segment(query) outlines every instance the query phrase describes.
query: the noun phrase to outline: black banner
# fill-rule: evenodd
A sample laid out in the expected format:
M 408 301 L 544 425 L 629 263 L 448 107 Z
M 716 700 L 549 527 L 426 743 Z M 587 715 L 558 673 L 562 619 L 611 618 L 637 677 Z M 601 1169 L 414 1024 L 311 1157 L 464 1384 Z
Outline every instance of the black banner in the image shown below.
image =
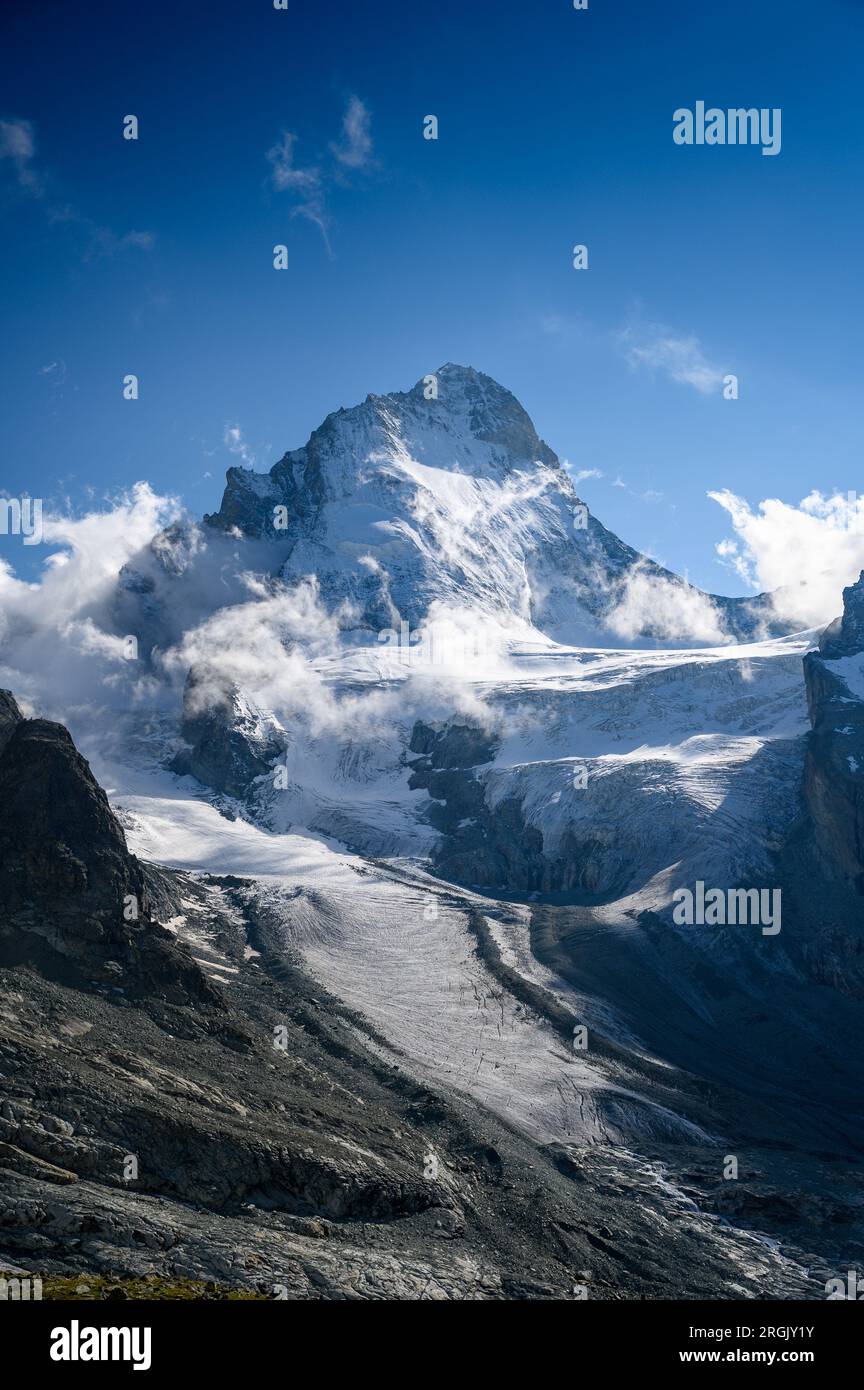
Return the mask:
M 168 1374 L 249 1372 L 250 1366 L 289 1370 L 306 1338 L 344 1328 L 342 1310 L 307 1304 L 127 1302 L 110 1303 L 10 1302 L 0 1305 L 0 1334 L 7 1357 L 14 1354 L 21 1365 L 62 1378 L 106 1370 L 162 1376 Z M 860 1344 L 860 1315 L 829 1300 L 822 1302 L 569 1302 L 562 1320 L 551 1323 L 571 1355 L 576 1346 L 581 1367 L 589 1354 L 610 1376 L 623 1371 L 664 1372 L 675 1366 L 760 1366 L 770 1369 L 801 1366 L 824 1373 L 848 1364 Z M 342 1344 L 355 1361 L 359 1348 L 368 1346 L 369 1323 L 359 1327 L 349 1312 L 350 1326 L 361 1340 Z M 439 1344 L 442 1370 L 452 1364 L 453 1348 L 450 1342 Z M 424 1347 L 424 1364 L 435 1364 L 434 1347 Z M 483 1360 L 495 1353 L 484 1342 Z M 508 1323 L 508 1346 L 514 1328 Z

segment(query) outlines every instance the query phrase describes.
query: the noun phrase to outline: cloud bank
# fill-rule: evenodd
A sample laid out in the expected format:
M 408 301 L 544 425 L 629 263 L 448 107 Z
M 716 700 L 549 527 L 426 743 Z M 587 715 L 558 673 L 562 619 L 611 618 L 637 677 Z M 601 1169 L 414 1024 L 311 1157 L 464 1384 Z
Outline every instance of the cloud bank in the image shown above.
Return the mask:
M 777 616 L 802 628 L 823 627 L 842 611 L 842 589 L 856 580 L 864 565 L 864 498 L 853 494 L 823 494 L 815 489 L 796 506 L 772 497 L 761 502 L 754 510 L 747 501 L 727 489 L 707 494 L 728 512 L 735 538 L 726 538 L 715 547 L 722 563 L 733 570 L 751 589 L 771 591 Z

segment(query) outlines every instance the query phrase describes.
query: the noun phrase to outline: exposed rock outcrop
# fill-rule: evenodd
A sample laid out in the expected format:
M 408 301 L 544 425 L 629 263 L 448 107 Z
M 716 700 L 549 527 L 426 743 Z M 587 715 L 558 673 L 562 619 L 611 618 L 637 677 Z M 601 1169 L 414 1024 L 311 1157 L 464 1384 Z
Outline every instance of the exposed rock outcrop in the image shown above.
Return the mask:
M 510 892 L 595 892 L 605 875 L 615 874 L 601 841 L 591 831 L 577 837 L 571 830 L 560 837 L 552 854 L 545 848 L 543 832 L 527 820 L 523 795 L 508 795 L 491 800 L 483 770 L 494 760 L 501 739 L 481 725 L 455 719 L 436 726 L 417 721 L 408 748 L 418 756 L 411 763 L 410 788 L 427 790 L 431 798 L 425 815 L 442 837 L 432 854 L 437 873 L 455 882 Z
M 809 653 L 803 658 L 808 704 L 813 729 L 809 742 L 805 770 L 805 792 L 815 843 L 827 874 L 852 882 L 860 893 L 864 893 L 864 571 L 857 582 L 844 590 L 844 613 L 824 631 L 817 652 Z
M 426 774 L 434 770 L 468 768 L 490 762 L 496 753 L 500 740 L 483 726 L 454 719 L 440 725 L 432 725 L 418 720 L 414 726 L 409 744 L 410 753 L 420 756 L 412 764 L 412 786 L 419 787 L 426 785 Z
M 96 983 L 121 994 L 155 995 L 176 1003 L 194 1000 L 220 1008 L 221 1000 L 186 950 L 176 944 L 171 934 L 153 920 L 149 892 L 141 864 L 127 849 L 123 832 L 87 763 L 62 725 L 41 719 L 23 719 L 10 693 L 2 692 L 0 710 L 0 960 L 5 964 L 28 964 L 53 977 Z
M 248 796 L 253 780 L 271 771 L 272 763 L 287 746 L 287 739 L 271 719 L 266 718 L 235 686 L 207 668 L 193 668 L 188 675 L 184 695 L 181 731 L 187 745 L 173 759 L 170 769 L 180 775 L 191 775 L 203 784 L 232 797 L 241 798 Z
M 17 725 L 23 720 L 23 716 L 13 695 L 8 690 L 0 690 L 0 754 L 12 736 Z

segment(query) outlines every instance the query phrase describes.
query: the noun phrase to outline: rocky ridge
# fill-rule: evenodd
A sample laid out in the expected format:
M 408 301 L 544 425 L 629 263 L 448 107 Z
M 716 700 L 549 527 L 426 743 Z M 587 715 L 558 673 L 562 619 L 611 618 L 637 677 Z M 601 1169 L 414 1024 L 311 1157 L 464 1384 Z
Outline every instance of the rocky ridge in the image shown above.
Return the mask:
M 806 654 L 804 665 L 809 714 L 813 728 L 809 741 L 805 770 L 805 793 L 819 856 L 828 873 L 852 883 L 859 894 L 864 894 L 864 571 L 856 583 L 843 590 L 844 610 L 842 616 L 829 626 L 820 639 L 818 651 Z

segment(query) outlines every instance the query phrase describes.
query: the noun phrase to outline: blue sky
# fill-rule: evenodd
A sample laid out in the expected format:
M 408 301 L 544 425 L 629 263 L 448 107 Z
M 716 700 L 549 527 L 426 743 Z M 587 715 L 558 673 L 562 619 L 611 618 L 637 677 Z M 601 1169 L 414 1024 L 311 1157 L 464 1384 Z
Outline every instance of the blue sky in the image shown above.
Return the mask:
M 720 7 L 685 1 L 591 0 L 583 13 L 566 0 L 435 0 L 435 4 L 292 0 L 284 13 L 263 0 L 72 6 L 50 1 L 8 6 L 3 28 L 0 221 L 5 329 L 0 356 L 5 411 L 1 489 L 86 509 L 143 478 L 200 513 L 218 506 L 226 466 L 246 460 L 264 468 L 301 443 L 330 410 L 411 383 L 449 359 L 479 367 L 514 390 L 551 446 L 577 470 L 598 472 L 579 487 L 595 514 L 628 541 L 715 592 L 746 592 L 713 548 L 731 529 L 708 489 L 796 503 L 812 489 L 862 492 L 860 240 L 864 130 L 859 97 L 864 5 L 852 0 L 732 0 Z M 678 147 L 672 141 L 672 111 L 702 99 L 719 107 L 781 107 L 782 151 L 772 158 L 753 147 Z M 43 562 L 45 549 L 0 537 L 0 554 L 22 572 Z M 737 373 L 738 401 L 692 382 Z M 289 270 L 272 270 L 272 245 L 289 245 Z M 590 270 L 572 269 L 573 244 L 588 244 Z M 121 399 L 125 374 L 140 376 L 140 399 Z M 121 138 L 126 113 L 140 118 L 139 140 Z M 422 119 L 437 114 L 439 140 L 422 139 Z

